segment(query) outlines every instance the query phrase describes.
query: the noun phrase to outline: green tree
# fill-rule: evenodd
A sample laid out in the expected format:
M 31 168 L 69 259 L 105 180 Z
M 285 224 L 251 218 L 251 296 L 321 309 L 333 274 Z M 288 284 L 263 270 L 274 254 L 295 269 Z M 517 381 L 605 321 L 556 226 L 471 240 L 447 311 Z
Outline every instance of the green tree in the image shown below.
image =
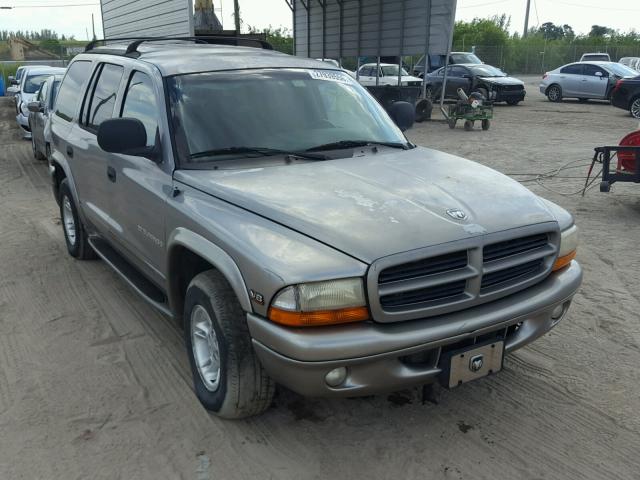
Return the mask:
M 266 40 L 274 47 L 274 49 L 283 53 L 292 54 L 294 53 L 294 45 L 292 33 L 289 29 L 282 27 L 275 28 L 271 26 L 262 30 L 260 30 L 255 27 L 249 26 L 249 33 L 254 34 L 263 34 L 266 36 Z
M 614 33 L 614 30 L 605 26 L 593 25 L 589 34 L 587 35 L 590 37 L 603 37 Z

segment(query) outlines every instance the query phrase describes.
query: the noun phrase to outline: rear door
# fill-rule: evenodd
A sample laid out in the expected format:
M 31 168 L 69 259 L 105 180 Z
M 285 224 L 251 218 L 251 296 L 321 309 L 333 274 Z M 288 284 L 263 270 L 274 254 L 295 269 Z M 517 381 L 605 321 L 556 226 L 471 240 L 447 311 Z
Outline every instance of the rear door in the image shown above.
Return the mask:
M 609 73 L 598 65 L 589 64 L 585 64 L 583 68 L 582 92 L 583 98 L 589 98 L 602 99 L 606 98 L 609 82 Z
M 560 71 L 559 77 L 563 95 L 565 97 L 580 97 L 582 94 L 583 64 L 576 63 L 563 67 Z
M 449 71 L 447 79 L 446 96 L 458 98 L 457 92 L 458 88 L 462 88 L 467 94 L 470 93 L 471 78 L 470 80 L 471 72 L 464 67 L 454 65 L 449 67 L 448 66 Z
M 131 260 L 150 278 L 162 287 L 164 278 L 162 273 L 165 269 L 165 203 L 172 190 L 172 166 L 162 160 L 154 161 L 143 157 L 115 154 L 110 156 L 109 165 L 114 169 L 115 179 L 111 184 L 113 195 L 113 217 L 118 229 L 118 234 L 115 239 Z M 160 119 L 166 118 L 163 99 L 162 82 L 160 75 L 150 69 L 146 70 L 140 65 L 136 65 L 128 74 L 121 108 L 117 116 L 138 119 L 144 124 L 147 135 L 147 146 L 161 146 L 163 134 L 167 132 Z M 167 141 L 166 148 L 171 148 Z

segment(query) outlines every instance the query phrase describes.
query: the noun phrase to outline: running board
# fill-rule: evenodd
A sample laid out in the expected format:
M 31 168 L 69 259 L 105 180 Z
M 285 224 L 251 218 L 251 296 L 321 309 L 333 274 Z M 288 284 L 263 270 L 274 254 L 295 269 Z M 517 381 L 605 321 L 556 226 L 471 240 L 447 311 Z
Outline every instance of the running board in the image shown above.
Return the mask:
M 168 306 L 166 296 L 162 290 L 153 283 L 121 255 L 106 241 L 99 237 L 94 236 L 89 238 L 89 242 L 92 247 L 100 258 L 104 261 L 117 273 L 139 294 L 148 302 L 157 309 L 169 317 L 174 317 Z

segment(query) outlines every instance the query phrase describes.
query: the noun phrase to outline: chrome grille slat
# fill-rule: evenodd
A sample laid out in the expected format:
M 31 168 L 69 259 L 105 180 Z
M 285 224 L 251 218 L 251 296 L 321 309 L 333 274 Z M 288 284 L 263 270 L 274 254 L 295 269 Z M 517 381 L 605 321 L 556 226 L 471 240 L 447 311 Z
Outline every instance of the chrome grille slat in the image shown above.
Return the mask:
M 548 275 L 557 256 L 560 235 L 556 222 L 549 222 L 470 238 L 437 246 L 395 255 L 374 262 L 368 276 L 368 289 L 372 313 L 375 320 L 384 322 L 423 318 L 464 309 L 514 293 L 541 281 Z

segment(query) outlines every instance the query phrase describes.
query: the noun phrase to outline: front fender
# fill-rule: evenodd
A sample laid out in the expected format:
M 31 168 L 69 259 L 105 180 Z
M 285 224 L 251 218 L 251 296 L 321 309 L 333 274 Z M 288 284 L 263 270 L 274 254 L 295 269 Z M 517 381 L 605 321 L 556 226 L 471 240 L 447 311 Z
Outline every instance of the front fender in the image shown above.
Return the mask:
M 172 231 L 167 240 L 168 262 L 166 271 L 170 273 L 172 255 L 175 248 L 181 246 L 190 250 L 204 259 L 208 262 L 215 268 L 227 279 L 243 309 L 248 312 L 253 312 L 252 307 L 245 282 L 240 270 L 232 257 L 219 247 L 200 235 L 183 227 L 179 227 Z M 171 306 L 173 310 L 176 302 L 171 294 Z

